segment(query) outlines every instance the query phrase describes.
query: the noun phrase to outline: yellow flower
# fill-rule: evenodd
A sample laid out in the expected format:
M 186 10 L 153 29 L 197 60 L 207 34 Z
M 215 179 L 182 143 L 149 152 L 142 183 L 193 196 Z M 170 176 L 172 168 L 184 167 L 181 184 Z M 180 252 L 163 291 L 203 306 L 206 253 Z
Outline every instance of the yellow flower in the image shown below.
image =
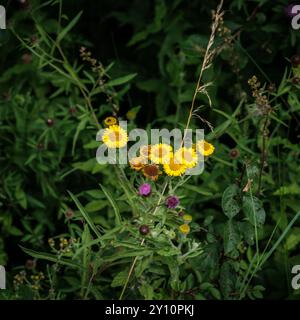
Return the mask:
M 117 123 L 117 119 L 114 117 L 109 116 L 111 117 L 106 117 L 104 120 L 104 124 L 109 127 L 109 126 L 116 125 Z
M 164 171 L 165 171 L 167 175 L 172 176 L 180 176 L 185 173 L 186 169 L 187 169 L 186 165 L 178 163 L 175 163 L 174 156 L 171 156 L 169 163 L 164 164 Z
M 145 163 L 146 163 L 144 158 L 142 157 L 135 157 L 131 159 L 130 158 L 129 163 L 131 168 L 137 171 L 139 171 L 144 167 Z
M 143 173 L 145 177 L 154 181 L 156 181 L 161 173 L 160 169 L 159 171 L 159 166 L 154 164 L 148 164 L 150 165 L 145 165 L 142 170 Z
M 140 149 L 140 156 L 146 158 L 147 160 L 150 154 L 151 149 L 151 145 L 143 145 L 145 146 L 141 146 Z
M 183 219 L 185 223 L 190 223 L 192 220 L 192 216 L 187 214 L 185 214 L 184 216 L 183 214 Z
M 152 162 L 156 164 L 162 164 L 168 162 L 169 162 L 170 156 L 172 152 L 172 148 L 170 145 L 164 144 L 160 143 L 162 144 L 158 144 L 151 146 L 150 150 L 150 154 L 149 157 Z
M 188 234 L 190 232 L 190 228 L 188 224 L 184 224 L 180 226 L 179 227 L 180 232 L 184 234 Z
M 191 148 L 182 147 L 176 151 L 175 154 L 175 158 L 178 163 L 180 163 L 184 164 L 187 168 L 191 168 L 195 166 L 197 163 L 198 157 L 196 151 Z
M 102 141 L 109 147 L 107 148 L 121 148 L 125 146 L 127 144 L 128 140 L 128 136 L 125 130 L 119 126 L 117 125 L 113 125 L 103 131 L 105 132 L 104 133 L 102 137 Z
M 199 152 L 205 156 L 207 156 L 211 155 L 214 151 L 215 149 L 213 145 L 204 140 L 201 140 L 197 142 L 196 147 Z

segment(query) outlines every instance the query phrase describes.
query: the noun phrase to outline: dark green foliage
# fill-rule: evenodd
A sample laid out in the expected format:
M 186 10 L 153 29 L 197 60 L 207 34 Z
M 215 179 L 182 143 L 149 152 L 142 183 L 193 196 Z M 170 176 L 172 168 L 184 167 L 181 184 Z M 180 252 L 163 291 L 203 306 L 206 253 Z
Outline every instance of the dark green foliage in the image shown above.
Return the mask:
M 216 37 L 214 47 L 218 52 L 210 68 L 204 73 L 203 82 L 209 84 L 206 95 L 197 95 L 197 113 L 190 124 L 192 128 L 205 128 L 206 139 L 214 144 L 216 151 L 206 163 L 204 173 L 193 177 L 176 191 L 186 212 L 194 216 L 188 241 L 182 243 L 187 255 L 182 255 L 176 248 L 170 249 L 173 238 L 167 229 L 160 233 L 159 224 L 164 215 L 159 209 L 155 223 L 149 225 L 150 233 L 157 231 L 153 239 L 145 232 L 147 246 L 141 246 L 140 225 L 148 225 L 147 216 L 137 222 L 133 217 L 138 212 L 145 210 L 136 193 L 136 185 L 142 181 L 128 169 L 115 171 L 109 166 L 100 166 L 95 159 L 97 130 L 106 116 L 117 115 L 129 121 L 129 128 L 184 128 L 210 33 L 211 12 L 218 4 L 214 1 L 82 1 L 44 1 L 31 0 L 28 7 L 8 4 L 9 30 L 0 30 L 0 263 L 9 269 L 9 290 L 0 294 L 2 299 L 118 299 L 125 285 L 132 260 L 137 259 L 124 299 L 222 299 L 299 298 L 299 292 L 291 288 L 291 267 L 300 263 L 299 213 L 300 209 L 299 134 L 299 83 L 294 79 L 300 76 L 300 68 L 294 55 L 299 54 L 299 31 L 293 30 L 284 10 L 287 1 L 252 1 L 238 0 L 226 2 L 223 28 Z M 258 78 L 262 95 L 267 96 L 267 103 L 261 104 L 249 80 L 254 75 Z M 96 66 L 79 56 L 82 45 L 98 60 Z M 14 276 L 24 267 L 31 284 Z M 46 279 L 32 280 L 29 275 L 37 275 L 42 270 Z M 171 219 L 166 224 L 175 230 L 177 226 Z M 35 266 L 28 268 L 28 262 L 33 256 Z M 37 282 L 42 286 L 38 289 L 31 287 Z M 67 251 L 61 252 L 60 243 Z

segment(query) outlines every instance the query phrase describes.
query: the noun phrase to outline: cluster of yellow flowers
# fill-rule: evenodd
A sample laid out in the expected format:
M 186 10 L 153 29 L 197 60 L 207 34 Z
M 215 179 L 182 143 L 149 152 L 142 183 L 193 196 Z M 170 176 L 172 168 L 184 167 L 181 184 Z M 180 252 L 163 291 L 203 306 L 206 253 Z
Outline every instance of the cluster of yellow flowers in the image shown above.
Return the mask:
M 192 221 L 192 216 L 188 214 L 184 214 L 182 218 L 183 218 L 184 222 L 184 224 L 180 225 L 179 228 L 180 232 L 185 235 L 189 233 L 190 232 L 190 228 L 189 223 L 193 222 Z
M 204 140 L 200 140 L 190 148 L 182 147 L 174 152 L 172 146 L 163 143 L 152 145 L 148 145 L 140 147 L 140 156 L 130 159 L 130 164 L 131 168 L 137 171 L 142 171 L 145 177 L 155 181 L 162 172 L 160 168 L 160 165 L 168 176 L 180 176 L 184 174 L 187 169 L 195 167 L 198 161 L 197 151 L 204 156 L 208 156 L 212 154 L 215 149 L 213 145 Z M 109 117 L 104 120 L 104 124 L 108 127 L 104 131 L 102 138 L 103 143 L 106 144 L 108 148 L 123 148 L 128 142 L 128 136 L 126 131 L 118 125 L 117 119 L 113 117 Z

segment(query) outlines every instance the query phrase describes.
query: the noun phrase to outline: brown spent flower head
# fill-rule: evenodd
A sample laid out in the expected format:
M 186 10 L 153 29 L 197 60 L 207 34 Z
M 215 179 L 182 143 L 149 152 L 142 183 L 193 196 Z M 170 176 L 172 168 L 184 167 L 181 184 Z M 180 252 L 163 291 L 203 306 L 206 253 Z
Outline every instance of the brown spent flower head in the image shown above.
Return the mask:
M 150 165 L 145 165 L 142 170 L 142 172 L 146 178 L 150 179 L 151 180 L 156 181 L 161 173 L 160 169 L 159 171 L 159 166 L 155 164 L 148 164 Z
M 45 147 L 43 143 L 38 143 L 37 146 L 38 151 L 39 150 L 43 150 Z
M 30 269 L 28 270 L 34 269 L 36 265 L 36 261 L 31 259 L 28 259 L 25 264 L 26 269 Z
M 178 212 L 178 216 L 181 217 L 185 215 L 185 212 L 181 210 L 181 211 Z
M 69 112 L 73 117 L 75 115 L 77 110 L 75 106 L 73 106 L 69 108 Z
M 232 149 L 230 152 L 230 157 L 233 159 L 235 159 L 239 157 L 240 153 L 238 149 Z
M 33 45 L 37 44 L 38 40 L 38 37 L 36 35 L 32 35 L 30 38 L 30 41 L 32 45 Z
M 300 84 L 300 78 L 296 76 L 297 77 L 293 77 L 292 82 L 293 84 L 298 85 Z
M 294 67 L 298 67 L 300 64 L 300 55 L 298 54 L 296 54 L 291 57 L 291 62 Z
M 30 64 L 32 61 L 32 55 L 28 53 L 24 53 L 21 58 L 22 58 L 22 62 L 25 64 Z
M 65 217 L 68 219 L 72 219 L 74 216 L 74 211 L 73 210 L 69 208 L 70 209 L 67 209 L 65 213 Z

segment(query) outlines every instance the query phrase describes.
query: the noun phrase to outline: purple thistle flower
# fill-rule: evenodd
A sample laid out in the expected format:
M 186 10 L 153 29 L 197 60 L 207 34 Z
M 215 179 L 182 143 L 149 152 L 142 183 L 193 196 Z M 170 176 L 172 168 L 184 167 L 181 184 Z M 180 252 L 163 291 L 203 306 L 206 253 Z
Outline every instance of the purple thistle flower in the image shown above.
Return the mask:
M 145 184 L 140 185 L 139 190 L 139 195 L 144 196 L 149 196 L 151 192 L 151 185 L 147 183 L 143 183 Z
M 172 209 L 176 208 L 179 204 L 180 202 L 178 198 L 179 197 L 174 196 L 171 196 L 167 197 L 166 201 L 166 205 L 168 209 Z

